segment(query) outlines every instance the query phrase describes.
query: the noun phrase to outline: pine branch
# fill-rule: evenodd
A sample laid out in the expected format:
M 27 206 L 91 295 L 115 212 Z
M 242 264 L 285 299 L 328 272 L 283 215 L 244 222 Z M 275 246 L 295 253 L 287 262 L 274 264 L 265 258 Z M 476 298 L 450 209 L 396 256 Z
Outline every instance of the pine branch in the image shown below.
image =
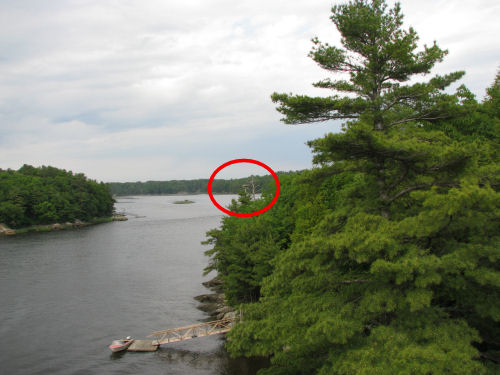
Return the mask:
M 292 120 L 288 119 L 282 119 L 282 121 L 289 125 L 296 125 L 313 123 L 324 122 L 332 120 L 353 119 L 358 119 L 359 117 L 360 116 L 348 115 L 344 115 L 334 114 L 336 115 L 326 116 L 318 116 L 317 118 L 311 119 Z
M 387 126 L 391 127 L 395 125 L 401 124 L 413 121 L 430 121 L 449 118 L 455 117 L 453 115 L 449 114 L 440 115 L 431 117 L 429 112 L 429 114 L 407 118 L 392 122 Z
M 413 191 L 431 187 L 435 186 L 446 187 L 460 187 L 460 184 L 443 182 L 439 182 L 435 183 L 427 184 L 422 184 L 410 187 L 405 189 L 401 191 L 391 198 L 390 197 L 387 201 L 390 203 L 403 196 Z
M 423 96 L 427 94 L 425 91 L 424 93 L 414 94 L 410 94 L 397 96 L 394 100 L 385 106 L 386 107 L 381 110 L 384 112 L 386 112 L 397 104 L 401 103 L 402 101 L 412 99 L 416 99 Z
M 497 364 L 500 363 L 500 358 L 498 357 L 493 357 L 486 353 L 482 352 L 480 353 L 480 357 L 491 361 L 497 363 Z

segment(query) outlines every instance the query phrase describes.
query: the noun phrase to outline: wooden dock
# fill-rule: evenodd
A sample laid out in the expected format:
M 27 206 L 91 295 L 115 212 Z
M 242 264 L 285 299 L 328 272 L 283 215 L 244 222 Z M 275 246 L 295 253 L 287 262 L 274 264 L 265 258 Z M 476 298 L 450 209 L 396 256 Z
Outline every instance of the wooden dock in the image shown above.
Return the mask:
M 158 345 L 153 344 L 153 340 L 134 340 L 134 341 L 127 349 L 128 351 L 139 352 L 153 352 L 157 350 L 158 349 Z
M 154 332 L 147 337 L 153 337 L 153 340 L 135 340 L 127 349 L 127 351 L 138 352 L 153 352 L 158 350 L 159 346 L 167 344 L 186 340 L 195 338 L 208 336 L 225 333 L 231 329 L 235 319 L 224 319 L 220 320 L 197 324 Z
M 201 337 L 202 337 L 229 332 L 235 320 L 233 319 L 224 319 L 220 320 L 197 324 L 154 332 L 148 336 L 156 339 L 152 341 L 152 345 L 162 345 L 186 340 Z

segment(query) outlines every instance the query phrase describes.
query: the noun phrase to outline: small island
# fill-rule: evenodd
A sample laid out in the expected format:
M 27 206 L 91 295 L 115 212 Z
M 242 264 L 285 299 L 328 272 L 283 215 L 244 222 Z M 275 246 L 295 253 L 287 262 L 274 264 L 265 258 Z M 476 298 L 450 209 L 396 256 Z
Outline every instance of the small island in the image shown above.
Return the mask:
M 189 200 L 185 199 L 187 200 L 181 200 L 173 202 L 173 204 L 192 204 L 196 202 Z
M 28 232 L 39 232 L 74 228 L 113 221 L 122 221 L 128 219 L 123 215 L 114 214 L 114 200 L 107 184 L 88 179 L 85 175 L 48 166 L 36 167 L 25 165 L 18 170 L 0 170 L 0 235 L 10 235 Z

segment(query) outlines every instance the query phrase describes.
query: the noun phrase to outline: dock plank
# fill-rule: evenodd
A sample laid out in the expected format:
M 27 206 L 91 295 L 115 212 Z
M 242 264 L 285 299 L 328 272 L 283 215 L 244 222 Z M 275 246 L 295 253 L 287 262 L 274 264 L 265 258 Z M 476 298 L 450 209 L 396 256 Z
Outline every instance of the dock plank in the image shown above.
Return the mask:
M 153 342 L 156 344 L 162 345 L 180 341 L 192 339 L 192 338 L 203 337 L 211 335 L 226 333 L 232 328 L 235 319 L 224 319 L 220 320 L 195 324 L 187 326 L 159 331 L 154 332 L 147 337 L 154 337 L 157 339 Z
M 127 350 L 129 351 L 142 352 L 153 352 L 157 350 L 158 349 L 158 345 L 153 345 L 153 341 L 151 340 L 135 340 L 130 346 Z

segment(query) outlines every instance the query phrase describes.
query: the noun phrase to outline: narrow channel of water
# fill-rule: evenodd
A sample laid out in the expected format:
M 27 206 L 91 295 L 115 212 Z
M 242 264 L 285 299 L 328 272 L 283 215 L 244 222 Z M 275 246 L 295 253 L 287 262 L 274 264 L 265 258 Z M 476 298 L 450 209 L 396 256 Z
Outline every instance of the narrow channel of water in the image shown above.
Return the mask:
M 189 196 L 151 196 L 120 198 L 116 205 L 117 210 L 126 212 L 130 220 L 71 230 L 0 238 L 0 368 L 4 374 L 207 374 L 255 374 L 260 364 L 255 360 L 229 359 L 223 347 L 223 337 L 214 336 L 179 342 L 153 353 L 127 353 L 111 355 L 107 347 L 113 339 L 128 336 L 144 338 L 152 331 L 193 324 L 203 320 L 207 316 L 196 308 L 197 303 L 192 297 L 208 292 L 200 283 L 211 277 L 202 277 L 202 272 L 208 261 L 202 252 L 208 248 L 200 244 L 209 229 L 219 226 L 222 215 L 212 204 L 207 195 Z M 234 196 L 217 196 L 217 201 L 226 207 Z M 193 204 L 172 204 L 175 200 L 192 199 Z

